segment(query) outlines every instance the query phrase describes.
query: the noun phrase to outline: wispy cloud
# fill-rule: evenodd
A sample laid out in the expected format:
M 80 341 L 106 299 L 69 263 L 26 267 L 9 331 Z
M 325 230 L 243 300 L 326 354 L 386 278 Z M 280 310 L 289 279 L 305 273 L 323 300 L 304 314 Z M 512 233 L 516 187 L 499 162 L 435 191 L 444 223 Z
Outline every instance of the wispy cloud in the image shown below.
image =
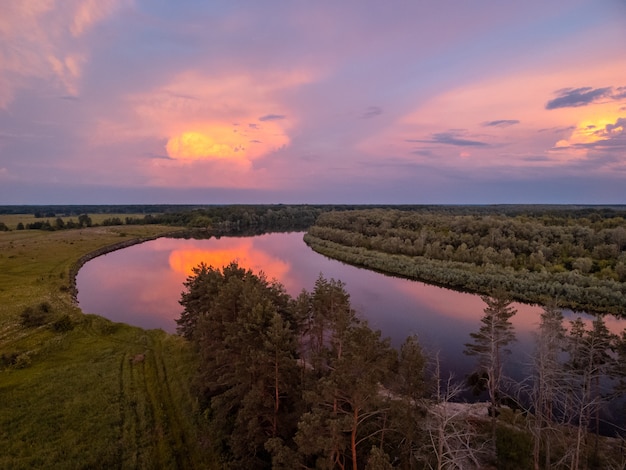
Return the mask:
M 6 108 L 12 101 L 17 90 L 24 88 L 31 78 L 42 80 L 50 87 L 59 91 L 65 96 L 77 96 L 84 66 L 88 57 L 87 48 L 82 38 L 97 24 L 110 17 L 130 0 L 81 0 L 49 1 L 36 2 L 2 2 L 0 9 L 0 78 L 0 108 Z
M 613 87 L 595 88 L 589 87 L 581 87 L 579 88 L 567 88 L 556 91 L 557 97 L 547 102 L 545 108 L 549 110 L 561 108 L 586 106 L 600 101 L 604 99 L 619 99 L 612 93 Z M 619 87 L 617 97 L 621 94 L 619 91 L 625 87 Z
M 626 86 L 624 86 L 616 88 L 614 95 L 613 93 L 613 98 L 617 100 L 626 99 Z
M 569 132 L 575 130 L 577 126 L 568 126 L 566 127 L 558 127 L 546 128 L 538 129 L 537 132 L 540 133 L 546 132 L 557 133 Z
M 382 114 L 383 112 L 382 108 L 378 106 L 370 106 L 362 113 L 360 117 L 363 119 L 367 119 L 375 117 Z
M 417 143 L 421 143 L 440 144 L 464 147 L 485 147 L 489 145 L 485 142 L 467 139 L 455 132 L 444 132 L 440 133 L 433 133 L 431 139 L 407 139 L 406 142 Z
M 268 114 L 258 118 L 258 120 L 263 122 L 268 121 L 273 121 L 286 119 L 285 115 L 272 114 Z
M 487 121 L 482 123 L 483 126 L 488 127 L 498 127 L 502 128 L 509 127 L 513 125 L 519 124 L 521 122 L 518 120 L 508 119 L 506 120 L 501 120 Z

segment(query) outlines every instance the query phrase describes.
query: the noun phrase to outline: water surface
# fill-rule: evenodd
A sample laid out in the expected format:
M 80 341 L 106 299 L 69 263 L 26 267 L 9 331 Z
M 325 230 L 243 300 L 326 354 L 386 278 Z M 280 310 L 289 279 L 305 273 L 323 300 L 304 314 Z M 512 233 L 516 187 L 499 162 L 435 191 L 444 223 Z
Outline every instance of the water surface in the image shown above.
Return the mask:
M 432 353 L 438 352 L 446 370 L 462 377 L 475 366 L 475 359 L 463 354 L 464 344 L 470 341 L 469 333 L 478 330 L 485 305 L 479 296 L 385 275 L 351 266 L 325 257 L 311 250 L 302 240 L 303 233 L 275 233 L 251 237 L 226 237 L 203 240 L 162 238 L 126 248 L 91 260 L 80 270 L 77 277 L 78 300 L 83 312 L 99 314 L 112 320 L 148 328 L 160 328 L 174 334 L 176 327 L 175 321 L 182 311 L 179 301 L 185 279 L 200 262 L 220 267 L 234 260 L 244 267 L 264 272 L 268 278 L 276 278 L 294 298 L 304 289 L 311 291 L 321 272 L 325 277 L 343 280 L 351 297 L 352 306 L 371 326 L 390 338 L 395 346 L 399 346 L 409 334 L 417 334 L 423 347 Z M 532 351 L 532 333 L 538 325 L 541 307 L 515 303 L 518 312 L 512 319 L 517 339 L 510 347 L 509 373 L 517 378 L 523 373 Z M 626 322 L 607 315 L 606 323 L 613 332 L 621 332 Z M 578 315 L 565 311 L 566 320 L 572 320 Z M 584 315 L 585 321 L 590 322 L 590 317 Z

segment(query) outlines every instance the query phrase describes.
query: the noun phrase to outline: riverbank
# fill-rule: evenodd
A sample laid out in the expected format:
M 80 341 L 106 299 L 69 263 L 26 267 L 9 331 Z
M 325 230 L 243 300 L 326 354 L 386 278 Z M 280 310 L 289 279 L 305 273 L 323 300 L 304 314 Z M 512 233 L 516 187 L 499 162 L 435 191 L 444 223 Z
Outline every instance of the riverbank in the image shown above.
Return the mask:
M 437 285 L 459 291 L 489 296 L 498 291 L 506 291 L 512 299 L 523 303 L 545 305 L 555 301 L 562 308 L 591 313 L 611 314 L 619 316 L 626 316 L 626 285 L 612 280 L 596 280 L 591 284 L 588 278 L 572 272 L 558 273 L 524 271 L 520 272 L 494 265 L 485 265 L 479 266 L 469 263 L 431 259 L 421 256 L 410 256 L 398 254 L 392 254 L 356 246 L 350 246 L 325 239 L 307 233 L 303 238 L 310 248 L 323 255 L 355 266 L 362 267 L 383 273 Z
M 71 266 L 69 273 L 70 284 L 69 289 L 73 300 L 76 305 L 77 301 L 77 296 L 78 292 L 76 286 L 76 277 L 79 271 L 84 264 L 93 259 L 115 251 L 162 237 L 170 237 L 181 236 L 186 233 L 188 233 L 188 230 L 182 228 L 179 230 L 171 231 L 133 238 L 101 247 L 82 256 Z M 123 234 L 125 232 L 119 232 Z

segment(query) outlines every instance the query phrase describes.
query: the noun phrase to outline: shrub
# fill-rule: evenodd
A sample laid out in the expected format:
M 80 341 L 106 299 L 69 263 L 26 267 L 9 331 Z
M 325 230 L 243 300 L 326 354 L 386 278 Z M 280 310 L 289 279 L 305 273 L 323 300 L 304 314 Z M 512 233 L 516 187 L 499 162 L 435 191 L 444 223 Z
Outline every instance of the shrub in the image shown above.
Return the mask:
M 22 369 L 27 367 L 31 365 L 31 359 L 28 353 L 23 353 L 18 356 L 17 355 L 16 361 L 14 365 L 14 367 L 18 369 Z
M 65 332 L 70 331 L 74 329 L 74 324 L 69 315 L 65 314 L 60 318 L 53 323 L 53 329 L 57 332 Z
M 25 308 L 20 315 L 21 320 L 21 324 L 26 327 L 37 327 L 46 324 L 49 320 L 52 309 L 49 303 L 45 302 L 42 302 L 35 308 L 31 306 Z
M 496 441 L 498 468 L 504 470 L 517 470 L 530 469 L 533 467 L 532 456 L 532 440 L 530 435 L 526 432 L 513 429 L 507 426 L 502 426 L 497 429 Z
M 0 357 L 0 370 L 6 368 L 6 367 L 10 367 L 16 364 L 19 353 L 15 352 L 11 352 L 13 353 L 3 353 Z

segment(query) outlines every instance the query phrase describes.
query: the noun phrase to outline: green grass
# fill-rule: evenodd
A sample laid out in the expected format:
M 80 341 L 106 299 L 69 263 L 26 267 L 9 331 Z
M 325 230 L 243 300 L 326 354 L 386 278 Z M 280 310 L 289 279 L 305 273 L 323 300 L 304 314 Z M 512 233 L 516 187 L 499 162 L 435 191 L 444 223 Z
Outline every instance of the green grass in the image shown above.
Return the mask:
M 69 290 L 69 273 L 72 266 L 80 257 L 96 249 L 131 238 L 149 237 L 172 229 L 168 227 L 144 226 L 125 226 L 51 232 L 27 231 L 0 233 L 0 354 L 5 358 L 0 367 L 0 468 L 211 468 L 213 459 L 201 447 L 202 428 L 189 387 L 190 378 L 195 370 L 195 358 L 187 343 L 181 338 L 156 330 L 148 331 L 82 313 L 72 302 Z M 49 307 L 47 324 L 28 328 L 21 325 L 20 315 L 26 307 L 37 308 L 44 301 Z M 55 320 L 69 315 L 73 328 L 66 331 L 52 326 Z

